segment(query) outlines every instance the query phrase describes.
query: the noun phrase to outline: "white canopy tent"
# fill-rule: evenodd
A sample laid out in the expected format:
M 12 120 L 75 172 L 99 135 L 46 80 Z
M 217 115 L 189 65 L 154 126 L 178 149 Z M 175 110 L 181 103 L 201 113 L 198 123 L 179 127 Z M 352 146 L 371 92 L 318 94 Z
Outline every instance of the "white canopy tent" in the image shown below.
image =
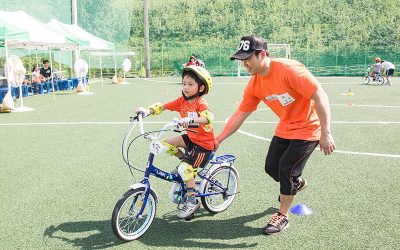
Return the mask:
M 7 42 L 8 49 L 15 48 L 38 49 L 46 50 L 50 48 L 77 49 L 81 46 L 87 45 L 89 42 L 72 35 L 67 35 L 50 28 L 46 25 L 23 11 L 8 12 L 4 11 L 0 11 L 0 23 L 4 26 L 9 27 L 13 27 L 27 34 L 26 39 L 16 38 L 18 39 L 9 38 Z
M 54 19 L 47 23 L 47 26 L 58 30 L 68 35 L 76 36 L 77 37 L 89 41 L 89 45 L 80 47 L 80 49 L 84 50 L 99 51 L 112 51 L 115 53 L 115 44 L 95 36 L 83 29 L 77 25 L 72 25 L 66 24 Z M 102 78 L 102 74 L 101 55 L 100 57 L 100 68 L 101 80 Z M 114 64 L 115 76 L 116 74 L 116 68 L 115 55 L 114 56 Z M 89 69 L 90 67 L 90 57 L 89 59 Z
M 84 46 L 89 44 L 89 42 L 70 35 L 66 35 L 48 27 L 48 26 L 22 11 L 18 11 L 10 12 L 0 11 L 0 29 L 4 30 L 0 34 L 0 43 L 5 47 L 5 59 L 7 64 L 8 56 L 8 49 L 15 48 L 19 48 L 41 50 L 49 50 L 50 59 L 50 63 L 52 63 L 51 56 L 51 49 L 79 49 L 80 46 Z M 53 89 L 54 90 L 54 84 L 52 84 Z M 11 30 L 11 33 L 7 32 Z M 53 90 L 54 99 L 55 97 Z
M 93 35 L 80 27 L 80 26 L 76 25 L 72 25 L 66 24 L 57 20 L 54 19 L 47 23 L 47 26 L 63 32 L 68 35 L 74 36 L 83 40 L 89 41 L 89 43 L 86 47 L 87 47 L 94 50 L 114 50 L 115 48 L 115 44 L 111 42 L 102 39 Z

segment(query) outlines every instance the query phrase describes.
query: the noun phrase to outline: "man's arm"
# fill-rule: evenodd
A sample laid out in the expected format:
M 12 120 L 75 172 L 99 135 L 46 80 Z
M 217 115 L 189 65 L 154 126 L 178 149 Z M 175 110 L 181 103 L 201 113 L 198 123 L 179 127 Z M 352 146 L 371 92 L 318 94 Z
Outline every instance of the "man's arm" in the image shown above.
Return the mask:
M 245 120 L 252 112 L 243 112 L 238 109 L 229 119 L 224 128 L 222 132 L 216 137 L 215 142 L 215 149 L 216 151 L 219 146 L 219 144 L 231 135 L 237 131 Z
M 331 154 L 335 149 L 335 143 L 331 134 L 330 129 L 330 112 L 329 101 L 328 97 L 323 89 L 319 86 L 316 91 L 311 97 L 315 102 L 316 106 L 316 111 L 320 121 L 321 127 L 321 136 L 319 144 L 320 144 L 320 150 L 324 152 L 325 156 Z

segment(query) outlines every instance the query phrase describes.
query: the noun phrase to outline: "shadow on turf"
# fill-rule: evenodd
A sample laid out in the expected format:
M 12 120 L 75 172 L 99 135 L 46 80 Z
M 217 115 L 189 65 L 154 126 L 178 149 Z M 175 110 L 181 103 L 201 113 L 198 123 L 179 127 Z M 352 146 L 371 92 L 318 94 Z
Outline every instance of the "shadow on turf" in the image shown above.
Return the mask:
M 177 247 L 219 249 L 230 248 L 244 248 L 257 246 L 257 243 L 246 243 L 246 237 L 261 235 L 261 228 L 254 228 L 245 224 L 259 219 L 267 214 L 276 213 L 278 209 L 271 207 L 264 211 L 259 213 L 232 218 L 224 220 L 206 219 L 214 216 L 203 210 L 197 214 L 195 218 L 189 222 L 184 221 L 176 218 L 175 211 L 165 215 L 161 218 L 155 218 L 150 228 L 138 241 L 148 246 Z M 61 240 L 75 247 L 94 249 L 102 249 L 126 243 L 117 239 L 114 235 L 111 228 L 111 223 L 108 219 L 101 221 L 92 221 L 70 222 L 61 224 L 57 226 L 51 225 L 43 232 L 44 244 L 52 247 L 48 240 L 55 239 Z M 233 244 L 227 244 L 215 242 L 215 240 L 233 240 L 242 238 L 245 243 Z M 82 238 L 76 237 L 78 233 L 87 235 L 92 232 L 93 234 Z M 66 233 L 74 234 L 69 237 Z

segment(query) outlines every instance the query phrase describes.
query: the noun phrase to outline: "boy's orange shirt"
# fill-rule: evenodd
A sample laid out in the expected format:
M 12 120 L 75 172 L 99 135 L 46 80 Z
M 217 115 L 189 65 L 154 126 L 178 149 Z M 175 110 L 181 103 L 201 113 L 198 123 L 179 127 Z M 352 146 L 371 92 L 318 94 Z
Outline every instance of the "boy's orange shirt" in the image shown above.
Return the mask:
M 197 97 L 193 103 L 188 102 L 182 97 L 180 97 L 175 100 L 168 103 L 164 104 L 164 108 L 173 111 L 179 112 L 182 118 L 187 117 L 196 118 L 200 116 L 200 112 L 205 110 L 209 110 L 206 100 L 201 97 Z M 192 142 L 206 149 L 210 150 L 214 150 L 215 139 L 212 125 L 208 125 L 200 124 L 199 128 L 190 128 L 198 133 L 187 131 L 188 136 Z
M 263 77 L 259 74 L 252 77 L 245 89 L 242 101 L 239 108 L 242 112 L 251 112 L 257 109 L 259 102 L 263 101 L 280 119 L 275 131 L 276 136 L 287 139 L 297 139 L 314 141 L 320 139 L 320 124 L 315 107 L 315 102 L 310 99 L 317 89 L 320 84 L 312 74 L 308 71 L 304 65 L 296 61 L 288 59 L 272 59 L 270 66 L 270 71 L 267 76 Z

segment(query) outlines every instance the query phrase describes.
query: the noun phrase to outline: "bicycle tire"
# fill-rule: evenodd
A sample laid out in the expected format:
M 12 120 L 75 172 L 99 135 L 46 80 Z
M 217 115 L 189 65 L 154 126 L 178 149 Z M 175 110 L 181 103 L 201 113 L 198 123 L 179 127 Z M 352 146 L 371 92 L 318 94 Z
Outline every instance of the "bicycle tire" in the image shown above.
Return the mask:
M 238 175 L 235 169 L 231 168 L 227 166 L 221 166 L 214 171 L 210 174 L 209 179 L 220 184 L 223 187 L 227 187 L 229 179 L 229 186 L 227 192 L 215 195 L 205 196 L 201 197 L 201 201 L 204 208 L 211 213 L 218 213 L 223 211 L 227 209 L 232 203 L 234 199 L 237 192 L 238 186 Z M 202 192 L 204 194 L 221 191 L 219 187 L 216 186 L 208 180 L 204 179 L 205 183 Z
M 383 85 L 385 82 L 385 81 L 384 77 L 380 76 L 377 78 L 377 82 L 379 85 Z
M 362 84 L 366 84 L 365 85 L 369 84 L 370 80 L 370 77 L 368 76 L 364 76 L 362 79 Z
M 142 199 L 145 194 L 145 187 L 139 187 L 139 188 L 128 190 L 116 204 L 114 208 L 111 221 L 112 225 L 112 229 L 116 237 L 121 240 L 126 241 L 131 241 L 135 240 L 139 238 L 148 230 L 154 219 L 156 212 L 156 196 L 152 190 L 150 191 L 146 206 L 140 218 L 135 218 L 140 210 L 141 206 Z

